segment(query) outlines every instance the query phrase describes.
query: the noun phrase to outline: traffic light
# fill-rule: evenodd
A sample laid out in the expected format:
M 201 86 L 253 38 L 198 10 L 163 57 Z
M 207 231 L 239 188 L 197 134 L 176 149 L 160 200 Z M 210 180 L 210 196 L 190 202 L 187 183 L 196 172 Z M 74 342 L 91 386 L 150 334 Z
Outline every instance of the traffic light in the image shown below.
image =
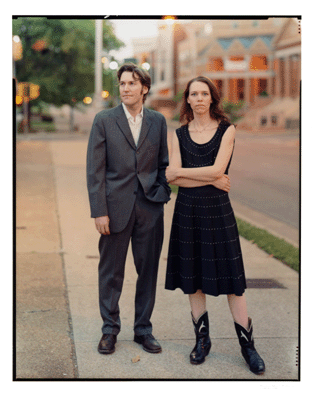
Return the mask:
M 17 106 L 21 106 L 23 103 L 23 97 L 19 96 L 21 95 L 16 95 L 16 104 Z
M 39 94 L 40 96 L 39 87 L 40 89 L 39 85 L 34 84 L 30 84 L 30 100 L 34 100 L 34 99 L 38 98 Z
M 18 82 L 17 96 L 21 97 L 22 99 L 23 100 L 28 102 L 28 101 L 36 99 L 40 94 L 40 86 L 35 84 L 30 83 L 26 83 L 20 82 L 19 84 Z

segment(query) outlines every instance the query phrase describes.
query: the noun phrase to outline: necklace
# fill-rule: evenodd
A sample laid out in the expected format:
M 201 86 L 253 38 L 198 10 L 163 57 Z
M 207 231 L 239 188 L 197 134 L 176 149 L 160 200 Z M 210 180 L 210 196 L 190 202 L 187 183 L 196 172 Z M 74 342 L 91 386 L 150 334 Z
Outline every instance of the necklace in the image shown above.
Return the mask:
M 194 122 L 195 129 L 198 133 L 202 133 L 204 130 L 210 126 L 211 122 L 209 123 L 204 127 L 200 130 L 198 130 L 195 124 Z

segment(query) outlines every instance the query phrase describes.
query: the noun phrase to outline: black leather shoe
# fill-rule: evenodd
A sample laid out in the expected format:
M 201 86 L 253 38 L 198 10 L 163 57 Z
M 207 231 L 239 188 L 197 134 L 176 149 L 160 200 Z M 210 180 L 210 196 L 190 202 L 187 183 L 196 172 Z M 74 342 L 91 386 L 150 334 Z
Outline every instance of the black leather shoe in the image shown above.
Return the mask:
M 141 336 L 135 335 L 133 340 L 139 344 L 142 344 L 143 349 L 148 352 L 153 353 L 159 353 L 163 350 L 162 349 L 160 345 L 157 340 L 156 340 L 152 334 L 147 334 L 143 335 L 139 335 Z
M 114 352 L 115 352 L 115 345 L 117 338 L 117 336 L 112 334 L 103 334 L 98 346 L 98 352 L 102 354 L 110 354 Z

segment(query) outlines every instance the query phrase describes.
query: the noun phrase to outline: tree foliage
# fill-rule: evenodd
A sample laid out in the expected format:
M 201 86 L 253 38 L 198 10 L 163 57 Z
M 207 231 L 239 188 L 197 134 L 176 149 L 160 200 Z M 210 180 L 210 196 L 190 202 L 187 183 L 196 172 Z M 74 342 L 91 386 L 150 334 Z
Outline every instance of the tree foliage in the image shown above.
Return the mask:
M 13 35 L 18 35 L 22 41 L 23 51 L 23 58 L 16 62 L 16 77 L 18 82 L 31 82 L 40 86 L 40 100 L 58 106 L 65 104 L 73 106 L 82 100 L 86 95 L 94 93 L 95 29 L 95 20 L 87 20 L 56 19 L 44 17 L 21 17 L 13 20 Z M 115 35 L 112 26 L 109 21 L 103 21 L 103 48 L 108 50 L 117 49 L 124 45 Z

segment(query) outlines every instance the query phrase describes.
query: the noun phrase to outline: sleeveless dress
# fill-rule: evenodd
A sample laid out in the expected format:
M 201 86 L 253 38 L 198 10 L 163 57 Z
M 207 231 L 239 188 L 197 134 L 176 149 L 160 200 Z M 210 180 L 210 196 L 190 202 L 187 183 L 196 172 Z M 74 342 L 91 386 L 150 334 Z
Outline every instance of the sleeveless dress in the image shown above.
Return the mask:
M 241 296 L 246 288 L 246 281 L 237 225 L 228 193 L 213 186 L 209 185 L 200 187 L 190 188 L 179 187 L 174 211 L 170 237 L 165 286 L 169 290 L 180 288 L 186 294 L 193 294 L 200 288 L 203 293 L 215 296 L 222 294 L 233 294 Z M 214 164 L 220 145 L 224 133 L 231 124 L 225 121 L 221 121 L 212 139 L 204 144 L 197 144 L 191 139 L 188 129 L 188 125 L 181 126 L 176 132 L 179 142 L 183 168 L 210 166 Z M 232 157 L 232 154 L 225 173 L 227 175 Z

